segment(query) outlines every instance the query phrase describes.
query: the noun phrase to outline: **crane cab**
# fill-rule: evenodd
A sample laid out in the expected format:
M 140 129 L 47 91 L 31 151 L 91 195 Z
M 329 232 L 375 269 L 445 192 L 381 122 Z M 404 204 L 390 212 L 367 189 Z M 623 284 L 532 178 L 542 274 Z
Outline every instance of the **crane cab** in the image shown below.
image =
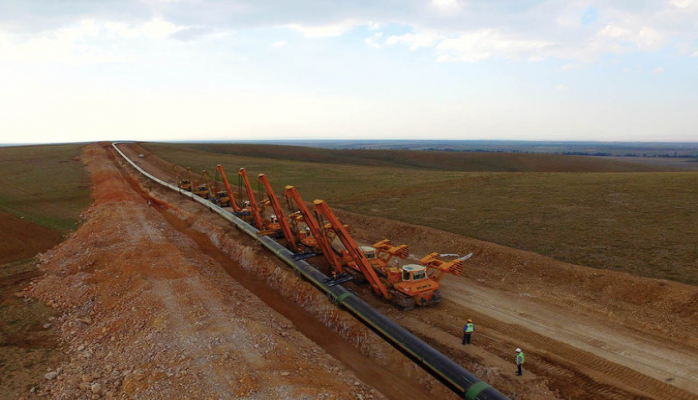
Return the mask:
M 181 189 L 188 191 L 191 191 L 191 182 L 187 180 L 180 180 L 178 183 L 178 187 Z
M 374 247 L 368 246 L 361 246 L 360 248 L 363 253 L 368 260 L 372 260 L 376 259 L 376 250 Z
M 410 264 L 402 267 L 402 282 L 415 282 L 425 280 L 427 279 L 426 267 L 419 265 L 414 264 Z

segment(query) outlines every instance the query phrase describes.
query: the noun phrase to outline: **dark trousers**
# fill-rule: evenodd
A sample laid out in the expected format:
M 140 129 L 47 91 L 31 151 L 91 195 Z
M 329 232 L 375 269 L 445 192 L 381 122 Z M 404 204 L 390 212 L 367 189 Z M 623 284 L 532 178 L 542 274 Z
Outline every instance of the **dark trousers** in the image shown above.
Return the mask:
M 520 376 L 522 375 L 522 364 L 518 364 L 517 367 L 518 368 L 517 375 Z
M 470 344 L 471 333 L 464 333 L 462 343 L 463 345 L 467 343 L 468 344 Z

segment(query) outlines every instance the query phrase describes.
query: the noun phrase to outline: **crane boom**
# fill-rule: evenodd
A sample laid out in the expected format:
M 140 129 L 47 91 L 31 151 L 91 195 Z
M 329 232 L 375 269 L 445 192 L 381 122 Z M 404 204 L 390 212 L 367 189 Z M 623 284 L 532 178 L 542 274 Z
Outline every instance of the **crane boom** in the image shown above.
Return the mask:
M 191 169 L 192 168 L 187 167 L 186 169 L 189 182 L 190 182 L 190 187 L 189 191 L 192 192 L 194 191 L 194 181 L 192 180 Z
M 239 168 L 239 175 L 243 180 L 247 194 L 250 204 L 250 209 L 253 219 L 254 226 L 261 231 L 265 229 L 261 216 L 259 208 L 256 202 L 254 194 L 251 186 L 249 180 L 246 170 L 243 168 Z
M 223 169 L 222 165 L 218 164 L 216 168 L 219 172 L 224 182 L 225 187 L 227 192 L 230 199 L 230 203 L 232 208 L 235 213 L 241 213 L 242 209 L 238 206 L 235 200 L 234 194 L 228 181 Z
M 286 240 L 287 245 L 292 251 L 297 252 L 299 251 L 293 232 L 292 232 L 287 219 L 279 202 L 275 195 L 273 190 L 265 174 L 258 174 L 258 182 L 263 185 L 267 193 L 271 205 L 277 218 L 279 225 Z
M 298 192 L 295 187 L 290 185 L 285 187 L 284 195 L 295 203 L 303 217 L 304 221 L 309 228 L 318 245 L 328 261 L 334 269 L 341 273 L 343 270 L 342 264 L 336 256 L 321 228 L 320 224 L 318 222 L 313 216 Z
M 208 193 L 209 198 L 213 199 L 214 197 L 215 199 L 215 191 L 212 191 L 211 186 L 211 182 L 210 177 L 207 171 L 205 170 L 202 172 Z
M 316 211 L 326 218 L 342 242 L 344 246 L 359 267 L 369 283 L 377 294 L 381 294 L 387 299 L 391 299 L 391 296 L 384 284 L 380 280 L 370 262 L 344 226 L 329 207 L 323 200 L 315 200 L 313 203 Z
M 184 190 L 191 191 L 191 182 L 190 180 L 186 180 L 184 176 L 180 173 L 180 170 L 177 164 L 173 164 L 173 168 L 175 173 L 177 185 L 179 188 Z

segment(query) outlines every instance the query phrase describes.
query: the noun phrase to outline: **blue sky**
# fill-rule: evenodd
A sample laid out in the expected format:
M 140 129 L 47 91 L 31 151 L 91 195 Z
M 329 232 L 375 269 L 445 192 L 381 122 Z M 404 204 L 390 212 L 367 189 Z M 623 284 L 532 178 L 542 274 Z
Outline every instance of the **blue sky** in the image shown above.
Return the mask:
M 0 0 L 0 143 L 41 143 L 110 140 L 388 139 L 467 139 L 646 141 L 698 141 L 698 0 L 519 1 L 454 0 L 406 1 L 314 1 L 105 0 Z

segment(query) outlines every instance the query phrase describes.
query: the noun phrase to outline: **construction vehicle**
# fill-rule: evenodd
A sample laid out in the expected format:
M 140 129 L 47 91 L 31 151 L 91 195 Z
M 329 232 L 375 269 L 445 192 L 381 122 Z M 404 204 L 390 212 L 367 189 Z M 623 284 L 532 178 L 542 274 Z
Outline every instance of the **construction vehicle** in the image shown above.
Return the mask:
M 439 283 L 427 275 L 427 266 L 411 264 L 400 267 L 386 265 L 382 268 L 375 268 L 360 246 L 353 239 L 346 228 L 339 220 L 325 202 L 321 200 L 314 200 L 314 209 L 326 219 L 332 227 L 348 253 L 376 294 L 380 295 L 404 310 L 413 309 L 416 305 L 425 306 L 438 303 L 441 299 L 440 287 Z M 392 248 L 389 244 L 378 242 L 381 246 L 381 252 L 386 252 L 385 247 Z M 405 250 L 397 248 L 391 256 L 400 254 Z
M 218 183 L 219 183 L 220 172 L 217 166 L 213 183 L 213 188 L 214 186 L 213 192 L 215 196 L 215 203 L 222 207 L 231 207 L 231 198 L 225 189 L 219 189 Z
M 258 235 L 277 236 L 281 229 L 279 225 L 277 216 L 273 216 L 268 219 L 262 218 L 262 211 L 257 202 L 253 191 L 246 171 L 244 168 L 239 168 L 239 175 L 240 185 L 244 184 L 249 204 L 249 208 L 252 218 L 253 226 L 258 229 Z
M 219 173 L 224 183 L 225 189 L 229 200 L 229 204 L 233 209 L 233 214 L 239 217 L 249 223 L 251 215 L 250 215 L 249 210 L 244 210 L 237 204 L 235 194 L 232 189 L 226 176 L 222 165 L 218 164 L 216 167 L 217 173 Z
M 392 246 L 390 239 L 384 239 L 370 246 L 362 246 L 361 249 L 369 260 L 374 269 L 378 270 L 380 275 L 387 276 L 387 272 L 386 269 L 389 268 L 389 264 L 393 257 L 397 257 L 405 260 L 409 255 L 409 250 L 408 245 Z
M 205 169 L 202 173 L 205 185 L 208 193 L 206 198 L 211 200 L 215 202 L 216 198 L 216 191 L 212 189 L 212 180 L 207 171 Z
M 204 178 L 208 191 L 208 199 L 215 204 L 222 207 L 230 205 L 230 198 L 225 190 L 219 190 L 217 185 L 219 173 L 217 169 L 216 172 L 215 179 L 211 179 L 210 175 L 205 170 L 203 173 Z
M 289 207 L 293 204 L 299 209 L 291 215 L 289 220 L 294 223 L 298 242 L 307 247 L 313 250 L 314 254 L 323 254 L 327 260 L 333 273 L 342 274 L 344 273 L 343 263 L 332 249 L 331 245 L 323 231 L 321 226 L 304 202 L 295 187 L 291 186 L 286 186 L 283 194 L 289 201 Z M 303 222 L 306 226 L 310 233 L 300 227 L 299 222 Z
M 265 174 L 258 174 L 258 182 L 263 185 L 267 195 L 266 201 L 270 204 L 274 212 L 273 217 L 276 219 L 285 240 L 288 248 L 295 253 L 301 253 L 301 248 L 296 241 L 294 233 L 292 231 L 287 218 Z
M 192 193 L 205 199 L 209 199 L 210 195 L 210 190 L 209 186 L 206 182 L 208 174 L 204 169 L 203 174 L 204 178 L 204 182 L 197 184 L 196 182 L 192 181 L 194 184 L 193 188 Z
M 181 177 L 180 171 L 177 165 L 178 164 L 173 164 L 173 168 L 175 173 L 175 177 L 177 184 L 178 187 L 183 190 L 190 191 L 191 191 L 191 182 L 190 171 L 188 168 L 187 171 L 189 174 L 189 179 L 184 179 L 183 175 Z

